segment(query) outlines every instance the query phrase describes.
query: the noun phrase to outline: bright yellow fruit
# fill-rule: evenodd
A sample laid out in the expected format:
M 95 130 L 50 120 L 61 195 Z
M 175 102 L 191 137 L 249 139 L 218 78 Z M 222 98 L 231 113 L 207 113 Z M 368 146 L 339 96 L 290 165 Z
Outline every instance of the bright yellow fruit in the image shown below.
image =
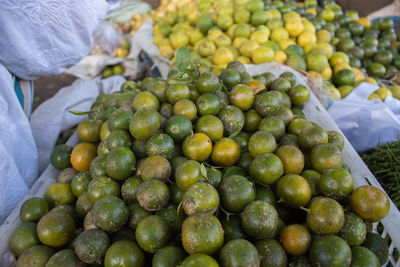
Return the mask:
M 285 28 L 291 37 L 296 37 L 300 35 L 304 30 L 304 27 L 301 21 L 295 20 L 290 20 L 285 24 Z
M 248 40 L 244 42 L 243 42 L 239 49 L 240 55 L 245 56 L 251 58 L 252 56 L 253 51 L 259 47 L 259 44 L 256 42 L 252 40 Z
M 300 46 L 304 48 L 306 45 L 311 44 L 315 44 L 317 40 L 315 34 L 309 31 L 304 31 L 304 32 L 300 34 L 297 38 L 297 41 Z
M 274 61 L 279 63 L 283 63 L 281 64 L 285 63 L 286 59 L 287 59 L 287 55 L 283 51 L 279 50 L 280 51 L 276 51 L 274 57 Z
M 382 101 L 384 101 L 388 95 L 393 96 L 391 90 L 388 88 L 379 88 L 378 90 L 373 93 L 376 93 Z
M 234 60 L 234 56 L 232 52 L 229 48 L 225 47 L 220 47 L 214 52 L 213 56 L 213 60 L 214 64 L 218 65 L 222 65 L 227 64 L 231 61 Z
M 285 28 L 281 27 L 280 28 L 274 29 L 271 34 L 270 39 L 275 42 L 278 42 L 282 40 L 286 40 L 289 39 L 289 34 Z
M 252 54 L 252 60 L 255 64 L 259 64 L 268 62 L 272 62 L 274 59 L 274 50 L 268 47 L 259 47 L 253 51 Z
M 252 33 L 250 37 L 250 40 L 256 41 L 259 45 L 264 44 L 269 40 L 269 33 L 267 33 L 263 31 L 256 31 Z

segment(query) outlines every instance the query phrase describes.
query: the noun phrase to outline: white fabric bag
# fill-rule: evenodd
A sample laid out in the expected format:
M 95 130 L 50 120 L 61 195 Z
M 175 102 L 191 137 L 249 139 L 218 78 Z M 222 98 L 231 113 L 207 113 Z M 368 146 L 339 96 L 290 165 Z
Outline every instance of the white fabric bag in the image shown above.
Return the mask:
M 10 72 L 22 79 L 31 80 L 41 76 L 60 73 L 89 53 L 93 42 L 92 34 L 99 22 L 103 20 L 108 7 L 106 1 L 100 0 L 0 0 L 0 124 L 0 224 L 4 220 L 36 180 L 38 173 L 38 159 L 37 150 L 28 121 L 15 94 L 13 80 Z M 46 121 L 39 127 L 45 127 Z

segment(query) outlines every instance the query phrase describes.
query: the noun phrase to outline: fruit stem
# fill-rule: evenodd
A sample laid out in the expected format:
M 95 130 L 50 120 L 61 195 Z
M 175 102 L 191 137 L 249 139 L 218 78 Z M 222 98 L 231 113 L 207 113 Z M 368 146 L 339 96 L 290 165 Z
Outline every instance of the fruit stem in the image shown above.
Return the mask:
M 306 212 L 310 212 L 310 210 L 306 208 L 305 209 L 302 205 L 300 208 L 300 209 L 306 211 Z

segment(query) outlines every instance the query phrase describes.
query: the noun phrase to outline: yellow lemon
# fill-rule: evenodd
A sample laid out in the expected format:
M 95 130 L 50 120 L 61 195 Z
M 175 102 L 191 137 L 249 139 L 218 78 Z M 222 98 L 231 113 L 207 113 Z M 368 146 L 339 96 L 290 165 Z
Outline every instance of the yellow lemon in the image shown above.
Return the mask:
M 248 40 L 244 42 L 243 42 L 239 49 L 240 54 L 241 56 L 245 56 L 250 58 L 252 55 L 253 51 L 259 47 L 259 44 L 256 42 L 252 40 Z
M 365 29 L 369 29 L 371 26 L 371 24 L 370 20 L 366 17 L 362 17 L 358 19 L 358 21 Z
M 190 44 L 194 45 L 200 40 L 204 38 L 204 37 L 203 33 L 197 30 L 193 31 L 189 34 L 189 36 Z
M 234 24 L 232 25 L 228 28 L 227 33 L 230 38 L 234 38 L 234 32 L 237 26 L 237 24 Z
M 368 83 L 375 84 L 373 85 L 378 85 L 377 81 L 373 78 L 371 77 L 367 77 L 364 81 Z
M 317 31 L 317 38 L 318 42 L 330 43 L 329 42 L 331 41 L 332 37 L 330 32 L 324 29 Z
M 306 13 L 310 13 L 314 15 L 318 15 L 317 14 L 316 10 L 312 8 L 308 8 L 306 11 Z
M 283 27 L 283 23 L 281 19 L 269 19 L 267 23 L 267 27 L 271 30 L 277 29 L 278 28 Z
M 326 21 L 333 21 L 335 17 L 335 12 L 330 9 L 326 9 L 324 10 L 323 10 L 321 14 L 321 18 Z
M 335 67 L 337 65 L 341 63 L 344 63 L 349 64 L 350 62 L 350 60 L 348 56 L 343 52 L 337 52 L 333 54 L 333 55 L 329 60 L 331 67 Z
M 306 45 L 311 44 L 315 44 L 317 40 L 316 41 L 316 37 L 314 33 L 309 31 L 304 31 L 304 32 L 300 34 L 297 38 L 297 41 L 300 46 L 304 48 Z
M 268 62 L 272 62 L 274 59 L 274 52 L 272 48 L 266 47 L 257 47 L 252 53 L 252 57 L 251 55 L 252 60 L 255 64 L 259 64 Z
M 250 37 L 250 40 L 256 41 L 259 45 L 264 44 L 269 40 L 269 34 L 263 31 L 256 31 L 252 33 Z
M 279 63 L 283 63 L 281 64 L 285 63 L 286 59 L 287 59 L 287 55 L 283 51 L 279 50 L 280 51 L 276 51 L 274 57 L 274 61 Z
M 390 89 L 388 88 L 379 88 L 378 90 L 373 93 L 376 93 L 382 101 L 384 101 L 388 95 L 392 96 L 392 93 Z
M 209 30 L 207 35 L 207 39 L 208 39 L 213 42 L 215 42 L 216 39 L 222 34 L 224 33 L 221 30 L 217 29 L 211 29 L 213 30 Z
M 233 41 L 233 46 L 237 48 L 241 48 L 239 47 L 241 46 L 243 42 L 247 41 L 248 39 L 244 37 L 236 37 Z
M 271 34 L 270 39 L 275 42 L 278 42 L 282 40 L 286 40 L 289 39 L 289 34 L 285 28 L 281 27 L 280 28 L 274 29 Z
M 332 74 L 332 70 L 330 66 L 327 66 L 321 73 L 322 78 L 328 80 L 331 78 Z
M 349 64 L 345 63 L 341 63 L 336 65 L 335 66 L 333 69 L 333 73 L 335 74 L 341 70 L 346 69 L 347 69 L 351 70 L 351 66 Z
M 174 32 L 169 36 L 169 40 L 170 40 L 172 46 L 176 49 L 180 47 L 185 46 L 189 44 L 189 38 L 187 35 L 179 33 L 180 32 Z
M 365 78 L 364 74 L 357 68 L 353 67 L 351 67 L 351 69 L 355 75 L 355 83 L 359 83 L 363 81 Z
M 304 31 L 308 31 L 314 33 L 316 32 L 316 30 L 314 26 L 310 21 L 306 20 L 303 21 L 302 19 L 302 22 L 304 27 Z
M 301 17 L 298 13 L 294 11 L 289 11 L 291 12 L 286 13 L 283 18 L 283 21 L 286 23 L 290 21 L 301 21 Z
M 213 59 L 214 64 L 219 65 L 223 65 L 227 64 L 231 61 L 234 60 L 234 56 L 232 52 L 229 48 L 225 47 L 220 47 L 214 52 L 213 56 L 212 60 Z
M 244 56 L 240 56 L 235 59 L 243 64 L 250 64 L 251 62 L 249 58 Z
M 375 93 L 371 93 L 368 97 L 369 100 L 381 100 L 379 95 Z
M 294 42 L 292 39 L 288 39 L 286 40 L 282 40 L 278 42 L 279 48 L 282 50 L 284 50 L 289 46 L 293 44 L 295 44 L 295 40 Z
M 324 52 L 328 59 L 332 57 L 333 53 L 333 47 L 328 43 L 326 43 L 322 42 L 317 44 L 323 52 Z
M 290 20 L 285 24 L 285 28 L 291 37 L 296 37 L 300 35 L 304 30 L 304 27 L 301 21 L 295 20 Z
M 170 45 L 162 45 L 159 47 L 160 53 L 160 55 L 165 58 L 171 58 L 174 54 L 174 50 L 172 46 Z
M 281 19 L 282 17 L 282 16 L 279 10 L 275 8 L 271 9 L 270 8 L 270 13 L 272 18 L 274 18 Z

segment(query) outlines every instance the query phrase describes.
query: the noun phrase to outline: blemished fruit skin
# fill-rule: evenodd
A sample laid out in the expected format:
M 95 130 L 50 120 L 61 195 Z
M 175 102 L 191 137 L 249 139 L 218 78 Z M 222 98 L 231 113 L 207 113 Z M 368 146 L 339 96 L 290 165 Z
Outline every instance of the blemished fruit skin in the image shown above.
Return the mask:
M 309 119 L 309 100 L 313 101 L 314 96 L 297 73 L 289 68 L 256 74 L 251 64 L 275 61 L 306 72 L 325 88 L 330 98 L 337 100 L 345 97 L 361 82 L 377 83 L 381 88 L 373 94 L 382 99 L 391 94 L 397 98 L 396 87 L 385 88 L 379 77 L 390 80 L 400 65 L 399 42 L 391 20 L 371 23 L 354 11 L 344 12 L 330 0 L 318 7 L 315 0 L 308 0 L 303 4 L 292 1 L 266 3 L 261 0 L 203 1 L 162 1 L 159 8 L 149 14 L 153 19 L 153 41 L 160 47 L 160 53 L 170 59 L 168 78 L 149 77 L 137 82 L 127 81 L 119 90 L 109 94 L 101 93 L 90 108 L 87 118 L 79 124 L 77 132 L 81 142 L 72 148 L 66 145 L 56 146 L 51 156 L 51 164 L 62 172 L 44 191 L 43 198 L 35 197 L 24 202 L 20 211 L 21 222 L 8 240 L 10 250 L 16 258 L 18 267 L 43 266 L 156 266 L 208 267 L 309 266 L 379 266 L 388 260 L 389 248 L 384 237 L 368 232 L 372 224 L 388 216 L 390 199 L 376 186 L 358 186 L 359 173 L 348 167 L 344 137 L 339 132 L 329 131 Z M 136 21 L 143 16 L 138 14 L 123 27 L 136 29 Z M 119 64 L 107 71 L 122 71 Z M 62 143 L 66 134 L 62 134 L 57 143 Z M 369 77 L 358 68 L 366 69 Z

